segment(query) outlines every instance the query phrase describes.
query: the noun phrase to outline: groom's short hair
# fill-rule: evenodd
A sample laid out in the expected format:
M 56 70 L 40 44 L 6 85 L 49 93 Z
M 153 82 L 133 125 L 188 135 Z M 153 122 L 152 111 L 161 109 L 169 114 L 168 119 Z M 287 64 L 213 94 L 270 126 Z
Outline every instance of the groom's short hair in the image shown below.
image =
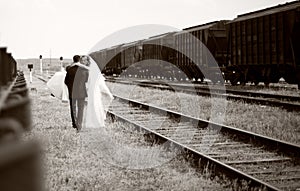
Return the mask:
M 80 56 L 78 55 L 74 55 L 73 58 L 73 62 L 79 62 L 80 60 Z

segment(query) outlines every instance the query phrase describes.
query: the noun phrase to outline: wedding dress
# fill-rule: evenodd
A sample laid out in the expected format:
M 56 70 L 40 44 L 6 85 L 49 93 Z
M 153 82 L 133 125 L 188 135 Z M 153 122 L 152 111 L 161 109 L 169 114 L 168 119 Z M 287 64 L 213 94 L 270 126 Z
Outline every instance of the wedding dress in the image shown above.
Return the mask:
M 55 73 L 47 83 L 47 85 L 51 93 L 57 98 L 63 101 L 67 101 L 69 100 L 68 95 L 68 89 L 65 83 L 64 84 L 65 75 L 66 77 L 66 72 L 64 68 L 62 68 L 61 71 Z
M 83 127 L 88 128 L 98 128 L 103 127 L 105 126 L 106 112 L 108 108 L 109 105 L 113 99 L 113 96 L 108 88 L 105 83 L 105 79 L 103 75 L 102 75 L 98 66 L 94 60 L 90 57 L 90 61 L 89 74 L 87 85 L 87 103 Z

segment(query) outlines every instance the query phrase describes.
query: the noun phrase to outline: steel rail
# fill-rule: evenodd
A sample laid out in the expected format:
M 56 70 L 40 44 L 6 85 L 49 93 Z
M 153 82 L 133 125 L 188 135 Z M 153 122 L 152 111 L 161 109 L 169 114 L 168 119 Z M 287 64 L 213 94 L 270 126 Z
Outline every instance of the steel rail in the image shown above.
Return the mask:
M 181 143 L 150 129 L 149 128 L 137 123 L 118 114 L 113 111 L 109 110 L 107 115 L 111 115 L 113 119 L 117 118 L 118 119 L 132 124 L 139 130 L 143 130 L 154 136 L 158 143 L 161 142 L 170 142 L 166 145 L 179 147 L 185 151 L 186 155 L 193 157 L 193 164 L 203 169 L 210 169 L 211 176 L 216 176 L 223 177 L 224 175 L 228 178 L 234 181 L 238 180 L 239 185 L 243 185 L 243 181 L 247 181 L 249 187 L 252 188 L 262 190 L 279 190 L 286 187 L 282 186 L 278 188 L 273 185 L 252 176 L 259 174 L 272 173 L 272 171 L 262 172 L 256 170 L 244 173 L 243 170 L 237 169 L 235 165 L 243 164 L 247 165 L 248 163 L 252 166 L 252 161 L 237 161 L 221 162 L 218 158 L 224 156 L 211 156 L 210 153 L 204 154 L 191 146 Z M 182 118 L 185 121 L 196 121 L 198 129 L 213 128 L 220 129 L 221 134 L 237 134 L 231 139 L 238 140 L 242 143 L 247 142 L 253 145 L 254 148 L 262 146 L 267 150 L 292 157 L 286 161 L 291 160 L 298 164 L 300 152 L 300 146 L 253 133 L 224 125 L 214 123 L 185 115 L 158 107 L 142 103 L 137 101 L 116 96 L 114 97 L 124 103 L 128 103 L 134 106 L 140 106 L 138 107 L 152 112 L 167 113 L 169 118 L 174 119 Z M 265 160 L 265 162 L 267 163 L 272 161 L 276 163 L 276 159 Z M 278 159 L 278 162 L 285 162 L 287 158 Z M 132 115 L 145 112 L 131 112 L 130 115 Z M 264 160 L 258 160 L 257 162 L 264 162 Z M 291 180 L 298 177 L 290 177 Z M 125 112 L 129 109 L 121 110 Z M 46 80 L 39 79 L 45 82 Z M 293 171 L 298 172 L 297 169 Z M 282 172 L 286 170 L 284 168 Z M 287 172 L 291 172 L 289 169 Z
M 228 94 L 227 89 L 226 91 L 218 89 L 211 89 L 210 91 L 206 90 L 201 90 L 201 88 L 195 87 L 189 87 L 170 84 L 157 84 L 155 81 L 155 85 L 150 82 L 149 83 L 145 82 L 131 81 L 114 81 L 108 80 L 108 81 L 126 84 L 131 84 L 138 85 L 142 87 L 146 87 L 165 90 L 176 91 L 181 91 L 185 93 L 195 94 L 205 96 L 225 98 L 229 100 L 233 100 L 238 101 L 242 100 L 248 103 L 260 104 L 269 106 L 278 107 L 284 109 L 288 111 L 300 111 L 300 103 L 293 103 L 285 101 L 279 100 L 276 99 L 284 99 L 296 101 L 300 101 L 300 97 L 294 96 L 285 96 L 269 94 L 264 93 L 262 94 L 255 92 L 256 93 L 252 92 L 235 91 L 236 93 L 240 93 L 242 95 L 234 95 Z M 250 97 L 245 95 L 256 96 L 254 97 Z M 229 90 L 231 93 L 233 93 L 233 91 Z M 260 98 L 263 97 L 266 96 L 266 98 Z
M 300 145 L 295 144 L 286 142 L 281 140 L 269 137 L 237 128 L 224 125 L 193 117 L 173 111 L 152 105 L 146 104 L 135 100 L 124 98 L 120 96 L 115 95 L 113 96 L 124 102 L 134 105 L 138 105 L 145 109 L 160 113 L 162 112 L 173 118 L 180 118 L 184 120 L 194 121 L 197 122 L 199 128 L 204 128 L 209 127 L 217 130 L 221 130 L 222 133 L 226 133 L 238 135 L 238 139 L 243 141 L 252 142 L 257 145 L 261 145 L 266 147 L 272 150 L 276 150 L 291 157 L 300 157 Z
M 256 92 L 245 90 L 246 91 L 235 90 L 231 90 L 226 88 L 226 90 L 218 88 L 212 87 L 202 87 L 196 84 L 192 84 L 192 86 L 189 86 L 185 84 L 171 83 L 160 82 L 142 81 L 136 81 L 134 82 L 140 83 L 154 85 L 167 84 L 165 85 L 174 87 L 178 88 L 182 88 L 184 90 L 192 90 L 203 91 L 207 91 L 215 93 L 239 95 L 243 96 L 254 97 L 265 98 L 290 101 L 300 102 L 300 96 L 283 95 L 266 93 L 260 92 Z
M 157 113 L 167 113 L 168 117 L 172 119 L 184 118 L 184 121 L 192 121 L 197 122 L 198 128 L 202 129 L 207 127 L 220 130 L 221 133 L 226 134 L 236 135 L 234 139 L 242 142 L 246 142 L 256 146 L 263 146 L 267 150 L 277 151 L 282 154 L 291 157 L 291 159 L 296 161 L 299 157 L 300 151 L 300 146 L 264 136 L 232 127 L 214 123 L 185 115 L 158 107 L 146 104 L 133 100 L 124 98 L 119 96 L 115 96 L 120 102 L 127 103 L 133 106 L 137 106 L 142 109 Z M 250 183 L 251 186 L 256 187 L 265 188 L 268 190 L 279 190 L 279 189 L 250 175 L 236 169 L 232 167 L 230 163 L 226 164 L 221 162 L 190 147 L 164 136 L 159 133 L 152 130 L 129 119 L 127 119 L 116 113 L 112 111 L 108 111 L 109 114 L 123 121 L 127 121 L 135 126 L 140 129 L 144 129 L 146 132 L 150 133 L 155 136 L 164 141 L 169 141 L 173 144 L 183 149 L 194 156 L 195 163 L 199 163 L 199 158 L 203 163 L 203 161 L 208 162 L 216 175 L 226 174 L 227 177 L 231 178 L 236 178 L 245 180 Z M 243 161 L 241 162 L 245 163 L 248 161 Z

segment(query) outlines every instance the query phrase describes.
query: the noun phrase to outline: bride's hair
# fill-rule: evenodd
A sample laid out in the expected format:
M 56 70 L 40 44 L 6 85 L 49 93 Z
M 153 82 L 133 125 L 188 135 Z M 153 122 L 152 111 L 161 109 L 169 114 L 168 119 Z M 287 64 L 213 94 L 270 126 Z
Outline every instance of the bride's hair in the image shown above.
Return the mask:
M 84 63 L 82 62 L 85 57 L 87 61 L 87 64 L 85 65 L 89 66 L 90 64 L 90 60 L 89 56 L 85 55 L 82 55 L 80 58 L 80 63 Z

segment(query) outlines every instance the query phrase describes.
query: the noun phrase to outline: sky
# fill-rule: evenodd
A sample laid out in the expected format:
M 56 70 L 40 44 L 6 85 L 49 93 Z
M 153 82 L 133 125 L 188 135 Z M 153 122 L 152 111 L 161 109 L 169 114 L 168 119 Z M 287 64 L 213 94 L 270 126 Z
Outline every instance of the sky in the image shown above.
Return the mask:
M 12 53 L 14 59 L 27 58 L 38 58 L 40 54 L 45 58 L 57 58 L 61 57 L 68 58 L 72 58 L 74 54 L 87 54 L 97 44 L 101 44 L 101 48 L 145 38 L 166 32 L 177 30 L 218 20 L 232 20 L 238 15 L 292 1 L 290 0 L 0 0 L 0 47 L 7 47 L 7 51 Z M 141 28 L 137 31 L 133 30 L 138 26 L 147 26 Z M 126 31 L 126 35 L 119 35 Z

